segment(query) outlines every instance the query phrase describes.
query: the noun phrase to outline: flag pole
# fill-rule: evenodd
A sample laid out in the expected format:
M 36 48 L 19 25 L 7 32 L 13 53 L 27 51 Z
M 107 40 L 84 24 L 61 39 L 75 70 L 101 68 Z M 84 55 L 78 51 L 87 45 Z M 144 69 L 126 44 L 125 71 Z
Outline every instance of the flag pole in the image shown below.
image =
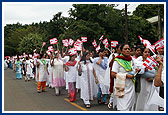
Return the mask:
M 68 48 L 67 46 L 65 52 L 66 53 L 68 49 L 69 45 L 68 44 Z
M 58 46 L 58 42 L 57 45 L 57 51 L 59 49 Z
M 40 52 L 42 52 L 43 46 L 42 46 L 40 50 Z
M 101 44 L 102 40 L 100 41 L 98 46 Z
M 110 49 L 107 47 L 106 49 L 110 51 L 111 55 L 112 54 L 112 50 L 111 52 Z
M 154 55 L 156 55 L 156 53 L 150 48 L 149 48 Z

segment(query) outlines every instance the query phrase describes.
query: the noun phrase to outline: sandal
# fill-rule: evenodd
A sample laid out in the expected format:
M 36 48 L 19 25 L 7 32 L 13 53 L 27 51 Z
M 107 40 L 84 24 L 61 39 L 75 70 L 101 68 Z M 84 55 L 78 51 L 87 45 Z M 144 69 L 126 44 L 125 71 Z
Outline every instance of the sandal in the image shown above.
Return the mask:
M 98 100 L 98 104 L 102 104 L 101 100 Z
M 159 107 L 159 111 L 164 111 L 164 108 L 163 107 Z
M 113 104 L 111 103 L 109 103 L 108 106 L 109 109 L 113 108 Z
M 90 108 L 90 104 L 86 104 L 85 106 L 86 108 Z

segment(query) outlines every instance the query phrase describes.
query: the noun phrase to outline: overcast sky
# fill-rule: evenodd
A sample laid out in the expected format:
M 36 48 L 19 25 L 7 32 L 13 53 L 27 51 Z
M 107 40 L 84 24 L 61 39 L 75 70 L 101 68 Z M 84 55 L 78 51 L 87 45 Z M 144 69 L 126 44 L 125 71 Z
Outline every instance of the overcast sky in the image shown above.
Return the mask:
M 42 3 L 33 3 L 29 2 L 29 3 L 22 2 L 18 3 L 18 2 L 13 3 L 7 2 L 9 3 L 5 2 L 7 3 L 3 3 L 3 21 L 4 27 L 7 24 L 16 24 L 18 22 L 22 24 L 32 24 L 33 22 L 36 23 L 36 22 L 39 23 L 41 21 L 48 21 L 54 17 L 52 16 L 59 12 L 62 12 L 62 16 L 68 17 L 68 11 L 72 8 L 72 3 L 57 3 L 59 2 L 51 3 L 44 2 Z M 135 8 L 140 4 L 129 4 L 128 8 L 129 9 L 127 10 L 131 12 L 135 10 Z M 120 9 L 121 9 L 125 7 L 124 4 L 121 4 L 117 7 Z M 107 3 L 105 4 L 110 4 L 108 3 Z

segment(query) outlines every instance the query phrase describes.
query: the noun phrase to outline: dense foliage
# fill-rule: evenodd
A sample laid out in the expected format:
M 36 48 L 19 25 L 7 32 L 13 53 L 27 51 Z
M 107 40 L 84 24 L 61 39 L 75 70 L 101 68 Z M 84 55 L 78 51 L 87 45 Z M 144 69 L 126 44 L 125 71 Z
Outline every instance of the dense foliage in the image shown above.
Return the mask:
M 59 12 L 53 16 L 53 18 L 49 22 L 43 21 L 45 22 L 34 23 L 27 25 L 23 25 L 19 23 L 15 24 L 9 24 L 4 27 L 4 55 L 11 55 L 22 54 L 23 52 L 30 53 L 36 48 L 39 53 L 43 40 L 47 43 L 43 51 L 45 51 L 49 45 L 49 39 L 54 38 L 52 37 L 57 37 L 58 41 L 59 48 L 63 47 L 62 46 L 62 39 L 71 38 L 75 40 L 80 38 L 82 36 L 88 36 L 88 42 L 83 44 L 86 49 L 90 48 L 93 49 L 91 42 L 95 39 L 99 44 L 99 39 L 101 35 L 105 35 L 104 38 L 108 38 L 110 44 L 110 40 L 116 40 L 120 43 L 125 43 L 125 19 L 124 10 L 115 9 L 115 5 L 111 4 L 73 4 L 74 9 L 69 9 L 69 17 L 63 17 L 61 12 Z M 139 35 L 147 39 L 152 43 L 157 41 L 157 30 L 155 26 L 147 21 L 146 22 L 146 18 L 147 18 L 157 15 L 157 10 L 155 5 L 143 4 L 144 5 L 139 5 L 133 13 L 133 15 L 128 15 L 128 41 L 131 45 L 135 45 L 140 44 L 140 42 L 137 37 Z M 163 17 L 163 11 L 162 14 Z

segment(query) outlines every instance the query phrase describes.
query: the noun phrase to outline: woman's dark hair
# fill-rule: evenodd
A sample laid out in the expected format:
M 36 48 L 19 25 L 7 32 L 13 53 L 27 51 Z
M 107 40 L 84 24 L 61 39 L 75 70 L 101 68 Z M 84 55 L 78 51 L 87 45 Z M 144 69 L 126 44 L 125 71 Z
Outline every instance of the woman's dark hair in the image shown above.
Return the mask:
M 19 59 L 19 55 L 17 55 L 17 61 Z
M 136 46 L 135 49 L 135 51 L 140 48 L 142 52 L 142 48 L 140 46 Z
M 84 52 L 83 55 L 84 56 L 82 56 L 80 61 L 84 61 L 84 64 L 86 64 L 86 56 L 90 53 L 88 52 Z M 90 58 L 89 57 L 89 61 L 92 63 L 93 63 Z
M 41 59 L 42 58 L 44 54 L 40 54 L 40 58 L 38 59 Z
M 104 48 L 102 48 L 98 51 L 99 52 L 95 54 L 94 57 L 99 57 L 99 53 L 104 51 Z
M 104 50 L 108 52 L 108 54 L 106 54 L 107 58 L 108 56 L 108 59 L 111 54 L 109 50 L 107 49 Z
M 72 55 L 69 55 L 70 59 L 69 57 L 69 62 L 73 56 L 76 56 L 74 55 L 70 56 Z
M 142 49 L 141 47 L 142 53 L 143 55 L 143 53 L 146 48 L 147 47 L 143 47 Z M 152 54 L 152 53 L 148 47 L 150 54 L 151 56 Z
M 98 55 L 101 51 L 102 52 L 106 49 L 102 48 L 98 51 Z
M 147 47 L 143 47 L 142 49 L 141 47 L 142 53 L 143 53 L 146 48 Z
M 122 51 L 124 46 L 127 45 L 130 47 L 129 44 L 125 43 L 127 44 L 122 44 L 120 47 L 120 51 Z
M 26 59 L 27 60 L 30 58 L 27 56 Z

